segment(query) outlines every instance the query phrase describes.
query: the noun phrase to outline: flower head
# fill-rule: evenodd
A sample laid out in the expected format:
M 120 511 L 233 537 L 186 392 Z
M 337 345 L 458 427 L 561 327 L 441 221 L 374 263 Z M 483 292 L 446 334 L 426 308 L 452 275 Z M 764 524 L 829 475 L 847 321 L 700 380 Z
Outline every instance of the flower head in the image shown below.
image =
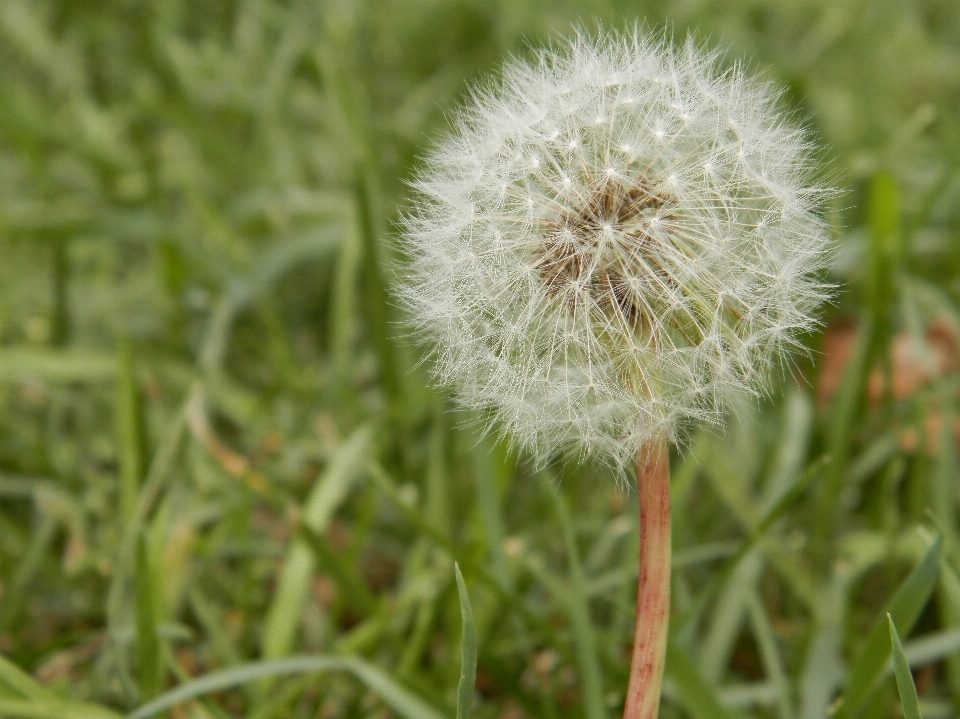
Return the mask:
M 579 36 L 555 48 L 538 52 L 534 63 L 508 63 L 499 82 L 475 91 L 470 103 L 455 116 L 455 129 L 426 157 L 417 181 L 418 202 L 405 221 L 403 243 L 410 260 L 400 292 L 416 327 L 435 346 L 437 377 L 468 406 L 489 411 L 503 429 L 542 461 L 560 451 L 598 455 L 616 467 L 630 463 L 643 443 L 655 437 L 673 439 L 688 421 L 717 421 L 732 393 L 759 391 L 800 332 L 814 324 L 810 313 L 828 291 L 813 275 L 825 262 L 828 240 L 823 222 L 814 212 L 827 191 L 812 183 L 811 145 L 804 132 L 782 117 L 777 91 L 746 76 L 740 68 L 721 70 L 716 54 L 706 54 L 690 40 L 681 48 L 636 31 L 626 35 Z

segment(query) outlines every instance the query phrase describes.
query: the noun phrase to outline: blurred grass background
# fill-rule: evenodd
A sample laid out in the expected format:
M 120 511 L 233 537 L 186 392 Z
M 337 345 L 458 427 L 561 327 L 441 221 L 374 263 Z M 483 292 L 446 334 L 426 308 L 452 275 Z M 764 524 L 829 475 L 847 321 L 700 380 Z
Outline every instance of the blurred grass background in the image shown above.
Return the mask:
M 839 248 L 831 275 L 842 291 L 810 343 L 817 349 L 763 401 L 740 406 L 726 430 L 699 433 L 674 461 L 674 611 L 663 717 L 887 718 L 903 715 L 891 668 L 887 611 L 900 634 L 926 719 L 960 714 L 960 551 L 957 442 L 960 351 L 960 8 L 954 0 L 692 0 L 629 2 L 594 0 L 1 0 L 0 5 L 0 654 L 0 716 L 115 717 L 170 689 L 217 670 L 254 667 L 240 687 L 176 706 L 175 719 L 451 716 L 457 698 L 461 628 L 453 561 L 462 566 L 479 640 L 475 718 L 614 718 L 621 710 L 627 675 L 637 565 L 635 499 L 593 465 L 539 472 L 476 431 L 428 381 L 389 301 L 394 228 L 418 152 L 445 128 L 444 114 L 498 63 L 584 23 L 667 25 L 678 37 L 691 30 L 788 88 L 785 100 L 824 142 L 828 176 L 847 191 L 829 211 Z M 330 669 L 251 681 L 257 667 L 303 653 L 330 657 Z

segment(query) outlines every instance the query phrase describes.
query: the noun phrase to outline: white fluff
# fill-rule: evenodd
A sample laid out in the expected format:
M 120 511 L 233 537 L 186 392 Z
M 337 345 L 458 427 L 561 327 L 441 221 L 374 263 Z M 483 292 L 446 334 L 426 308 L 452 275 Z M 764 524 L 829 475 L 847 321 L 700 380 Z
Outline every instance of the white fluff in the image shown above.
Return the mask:
M 828 239 L 823 222 L 814 212 L 828 191 L 812 183 L 811 144 L 803 131 L 782 117 L 777 91 L 746 76 L 740 68 L 721 70 L 715 54 L 706 54 L 690 40 L 682 48 L 636 31 L 593 38 L 581 35 L 555 48 L 539 51 L 533 64 L 516 61 L 505 66 L 500 82 L 474 91 L 472 101 L 455 116 L 455 128 L 425 159 L 415 184 L 419 200 L 404 222 L 403 247 L 409 258 L 399 292 L 417 331 L 434 347 L 438 382 L 454 389 L 463 404 L 480 410 L 542 463 L 560 452 L 594 455 L 619 468 L 630 464 L 642 444 L 656 436 L 674 440 L 689 421 L 717 421 L 734 392 L 758 392 L 799 333 L 815 324 L 810 313 L 829 291 L 814 275 L 826 262 Z

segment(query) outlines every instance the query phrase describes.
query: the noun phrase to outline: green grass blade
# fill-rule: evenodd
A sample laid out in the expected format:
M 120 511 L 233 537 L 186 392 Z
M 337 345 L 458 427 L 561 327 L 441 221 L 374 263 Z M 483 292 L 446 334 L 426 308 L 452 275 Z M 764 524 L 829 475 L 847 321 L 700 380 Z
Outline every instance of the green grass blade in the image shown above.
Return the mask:
M 307 544 L 322 567 L 329 571 L 340 587 L 351 607 L 365 615 L 372 613 L 376 607 L 376 599 L 357 572 L 331 545 L 325 535 L 317 533 L 304 524 L 299 527 L 299 535 Z
M 124 522 L 128 521 L 135 513 L 140 484 L 143 478 L 146 462 L 144 422 L 142 400 L 137 386 L 131 350 L 128 341 L 123 341 L 119 347 L 115 397 L 116 427 L 117 436 L 120 482 L 120 500 L 121 516 Z
M 185 412 L 200 385 L 194 385 L 186 402 L 180 407 L 172 421 L 168 422 L 148 468 L 146 475 L 139 491 L 134 515 L 126 520 L 121 539 L 116 548 L 116 563 L 107 594 L 106 607 L 107 632 L 111 642 L 115 642 L 114 653 L 118 676 L 126 694 L 132 700 L 135 695 L 128 652 L 122 647 L 120 638 L 128 631 L 128 603 L 137 601 L 129 597 L 131 583 L 136 594 L 136 560 L 137 538 L 144 529 L 145 521 L 158 497 L 163 492 L 179 453 L 186 425 Z
M 242 656 L 240 651 L 224 626 L 221 614 L 196 587 L 188 593 L 188 601 L 191 612 L 198 622 L 209 642 L 213 654 L 221 663 L 229 666 L 242 663 Z
M 446 419 L 444 415 L 444 405 L 438 397 L 434 402 L 434 414 L 429 439 L 424 509 L 429 522 L 445 537 L 449 537 L 453 516 L 450 498 L 451 476 L 451 468 L 448 463 L 448 446 L 449 442 Z
M 712 688 L 708 685 L 684 650 L 673 641 L 668 641 L 665 671 L 665 677 L 677 689 L 674 699 L 684 707 L 694 719 L 734 719 L 735 715 L 722 705 Z
M 43 700 L 51 697 L 51 693 L 42 685 L 13 663 L 4 657 L 0 655 L 0 692 L 7 695 L 12 695 L 33 700 Z
M 790 719 L 794 716 L 793 703 L 790 688 L 790 681 L 774 629 L 758 591 L 753 591 L 748 602 L 748 616 L 752 632 L 756 640 L 767 678 L 776 689 L 778 696 L 778 719 Z
M 458 686 L 457 707 L 456 719 L 467 719 L 470 714 L 473 702 L 477 662 L 477 640 L 469 596 L 458 564 L 454 563 L 455 574 L 460 603 L 462 624 L 462 646 L 461 673 Z
M 412 507 L 402 498 L 394 480 L 388 476 L 381 466 L 374 462 L 369 465 L 370 477 L 384 496 L 418 532 L 452 556 L 457 554 L 457 548 L 453 543 L 441 530 L 430 524 L 423 514 Z M 488 569 L 486 560 L 474 562 L 467 557 L 462 560 L 472 575 L 497 594 L 500 599 L 508 602 L 522 614 L 525 620 L 534 624 L 539 624 L 538 619 L 519 601 L 511 586 L 506 585 Z
M 763 556 L 758 552 L 753 552 L 747 557 L 743 558 L 728 577 L 725 585 L 716 598 L 703 639 L 698 658 L 698 665 L 705 678 L 712 684 L 719 684 L 746 616 L 748 602 L 753 593 L 764 566 Z
M 557 596 L 568 611 L 576 644 L 576 654 L 580 669 L 586 714 L 589 719 L 603 719 L 606 715 L 606 708 L 603 697 L 603 685 L 595 631 L 590 618 L 588 592 L 571 520 L 566 503 L 558 488 L 552 486 L 544 479 L 543 484 L 545 490 L 553 499 L 560 522 L 569 564 L 571 586 Z
M 229 343 L 234 324 L 242 311 L 264 295 L 285 275 L 303 262 L 320 258 L 333 251 L 341 237 L 342 229 L 336 222 L 302 235 L 295 240 L 282 243 L 266 251 L 257 259 L 254 270 L 246 277 L 235 279 L 213 310 L 200 355 L 200 366 L 207 371 L 215 371 L 220 368 Z
M 814 621 L 803 661 L 803 670 L 797 681 L 797 692 L 799 703 L 799 716 L 805 719 L 821 719 L 827 716 L 837 690 L 842 687 L 844 664 L 842 657 L 844 633 L 849 611 L 849 593 L 850 578 L 847 572 L 837 571 L 820 589 L 818 594 L 819 600 L 815 608 Z
M 0 351 L 0 382 L 18 382 L 36 380 L 60 383 L 89 383 L 93 384 L 111 381 L 115 376 L 117 365 L 116 360 L 110 354 L 83 349 L 66 349 L 58 350 L 16 347 L 3 347 Z
M 358 283 L 361 254 L 361 247 L 358 232 L 353 223 L 347 223 L 344 228 L 336 262 L 336 272 L 334 276 L 330 313 L 330 352 L 332 369 L 335 377 L 339 378 L 338 389 L 342 401 L 346 403 L 355 402 L 355 395 L 347 378 L 349 377 L 355 342 L 358 331 Z
M 911 667 L 920 667 L 949 659 L 960 654 L 960 628 L 954 628 L 926 634 L 922 637 L 908 642 L 904 647 L 904 652 Z
M 889 170 L 881 169 L 873 177 L 870 185 L 868 214 L 871 240 L 867 256 L 865 284 L 867 309 L 871 316 L 869 338 L 873 345 L 872 351 L 879 363 L 884 382 L 884 404 L 892 402 L 893 372 L 891 355 L 888 349 L 892 338 L 894 323 L 891 317 L 899 299 L 898 266 L 902 242 L 901 193 L 897 177 Z
M 384 671 L 360 658 L 348 658 L 346 669 L 369 688 L 388 706 L 401 716 L 407 719 L 445 719 L 442 715 L 421 699 L 402 686 Z
M 852 719 L 856 717 L 882 677 L 889 658 L 889 641 L 887 624 L 879 620 L 869 634 L 862 649 L 851 667 L 842 704 L 835 715 L 837 719 Z M 901 585 L 890 602 L 887 611 L 899 632 L 906 634 L 912 629 L 923 608 L 926 604 L 937 582 L 942 545 L 942 536 L 938 536 L 919 564 Z
M 309 583 L 315 564 L 313 552 L 303 539 L 297 538 L 293 542 L 284 564 L 273 600 L 268 610 L 264 628 L 263 656 L 268 659 L 280 657 L 289 653 L 293 645 L 297 625 L 309 591 Z M 325 531 L 335 511 L 342 503 L 368 461 L 368 452 L 372 436 L 372 428 L 364 426 L 355 431 L 340 448 L 328 468 L 315 484 L 304 505 L 303 523 L 317 534 Z
M 512 579 L 503 546 L 504 540 L 506 534 L 497 483 L 496 448 L 488 437 L 480 437 L 472 450 L 472 464 L 477 496 L 477 505 L 483 524 L 485 536 L 494 573 L 502 584 L 508 587 L 512 586 Z
M 919 704 L 917 692 L 909 666 L 892 617 L 888 612 L 887 616 L 893 657 L 893 666 L 904 715 L 904 719 L 923 719 L 919 709 Z
M 395 480 L 389 476 L 379 464 L 372 462 L 369 468 L 370 476 L 377 488 L 418 532 L 426 536 L 433 542 L 452 554 L 456 551 L 456 547 L 446 535 L 433 525 L 418 511 L 405 501 L 402 497 Z
M 894 276 L 900 251 L 901 195 L 897 179 L 890 171 L 882 170 L 872 177 L 869 201 L 869 221 L 872 240 L 868 257 L 867 300 L 869 308 L 873 314 L 876 327 L 881 332 L 888 332 L 888 316 L 896 297 L 894 289 Z
M 13 574 L 12 580 L 4 593 L 0 598 L 0 633 L 5 633 L 16 625 L 29 600 L 31 583 L 39 572 L 50 548 L 56 538 L 60 523 L 59 518 L 51 514 L 46 514 L 38 524 L 37 529 L 33 532 L 23 556 Z
M 149 698 L 159 692 L 163 679 L 163 662 L 162 647 L 157 630 L 157 620 L 155 608 L 156 595 L 159 590 L 155 582 L 145 539 L 142 534 L 137 541 L 135 564 L 136 644 L 137 671 L 142 695 Z
M 71 266 L 69 249 L 70 241 L 66 238 L 52 240 L 53 260 L 53 310 L 51 318 L 51 326 L 50 341 L 52 346 L 59 347 L 65 346 L 69 341 L 72 327 L 70 305 Z
M 954 516 L 955 504 L 953 500 L 960 462 L 957 453 L 956 441 L 953 435 L 956 419 L 955 402 L 953 398 L 954 390 L 943 391 L 941 409 L 943 414 L 940 431 L 940 447 L 931 478 L 929 505 L 933 509 L 939 530 L 945 534 L 946 556 L 955 558 L 958 547 Z M 938 604 L 941 622 L 946 627 L 960 626 L 960 594 L 956 575 L 950 567 L 949 562 L 945 562 L 938 593 Z M 960 654 L 954 653 L 946 659 L 946 679 L 950 689 L 949 693 L 955 713 L 960 713 Z
M 225 670 L 211 673 L 184 684 L 159 696 L 128 714 L 125 719 L 147 719 L 188 700 L 266 678 L 310 672 L 343 671 L 353 675 L 378 696 L 387 706 L 406 719 L 443 719 L 442 715 L 406 689 L 379 668 L 359 658 L 322 656 L 291 657 L 284 659 L 251 663 Z
M 391 339 L 395 333 L 391 330 L 389 310 L 392 306 L 388 298 L 387 285 L 382 267 L 382 233 L 379 220 L 380 216 L 376 178 L 370 168 L 361 168 L 356 182 L 357 208 L 360 235 L 362 239 L 362 254 L 361 259 L 365 284 L 363 296 L 366 301 L 367 318 L 371 326 L 371 336 L 378 355 L 382 382 L 396 410 L 402 405 L 402 385 L 397 365 L 396 353 Z
M 0 699 L 0 715 L 6 719 L 122 719 L 122 715 L 99 705 L 80 703 L 74 703 L 52 700 L 22 700 Z
M 957 626 L 960 622 L 960 577 L 953 568 L 950 561 L 944 561 L 939 582 L 938 602 L 941 612 L 942 621 L 947 626 Z M 951 688 L 955 686 L 960 686 L 960 646 L 957 650 L 948 651 L 944 656 L 946 665 L 946 677 Z M 952 703 L 956 712 L 960 706 L 960 691 L 951 691 L 952 697 Z M 910 649 L 911 645 L 915 646 L 916 642 L 908 642 L 907 655 L 911 655 Z M 955 558 L 957 549 L 953 549 L 951 559 Z M 955 622 L 946 621 L 955 618 Z
M 697 599 L 683 612 L 676 618 L 675 623 L 681 626 L 686 624 L 702 613 L 710 603 L 715 601 L 717 595 L 739 566 L 741 562 L 766 535 L 768 531 L 774 524 L 813 483 L 815 479 L 819 479 L 828 466 L 830 459 L 825 455 L 810 463 L 806 470 L 795 478 L 792 484 L 782 490 L 779 497 L 750 532 L 748 537 L 741 543 L 736 552 L 725 564 L 724 568 L 713 575 L 705 589 L 700 592 Z

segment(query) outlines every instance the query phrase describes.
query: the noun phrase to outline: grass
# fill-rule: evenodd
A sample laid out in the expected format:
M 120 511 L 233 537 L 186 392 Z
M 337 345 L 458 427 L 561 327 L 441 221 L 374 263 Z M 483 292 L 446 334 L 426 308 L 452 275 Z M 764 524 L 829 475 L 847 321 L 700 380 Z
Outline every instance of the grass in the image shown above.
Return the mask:
M 951 0 L 862 0 L 632 2 L 501 0 L 233 0 L 4 0 L 0 13 L 0 716 L 84 719 L 146 716 L 151 703 L 177 719 L 455 716 L 502 719 L 618 716 L 626 685 L 637 565 L 634 499 L 595 466 L 552 467 L 548 476 L 474 430 L 448 397 L 431 387 L 389 300 L 395 249 L 389 240 L 417 154 L 443 129 L 445 112 L 502 59 L 586 19 L 692 29 L 787 87 L 785 103 L 808 121 L 826 147 L 827 173 L 846 191 L 829 213 L 839 248 L 830 275 L 841 291 L 810 344 L 815 347 L 764 401 L 743 403 L 725 429 L 699 432 L 674 460 L 674 600 L 663 719 L 951 717 L 960 713 L 960 534 L 957 522 L 957 403 L 960 372 L 960 8 Z M 477 648 L 475 695 L 458 692 L 461 674 L 469 675 L 471 634 Z

